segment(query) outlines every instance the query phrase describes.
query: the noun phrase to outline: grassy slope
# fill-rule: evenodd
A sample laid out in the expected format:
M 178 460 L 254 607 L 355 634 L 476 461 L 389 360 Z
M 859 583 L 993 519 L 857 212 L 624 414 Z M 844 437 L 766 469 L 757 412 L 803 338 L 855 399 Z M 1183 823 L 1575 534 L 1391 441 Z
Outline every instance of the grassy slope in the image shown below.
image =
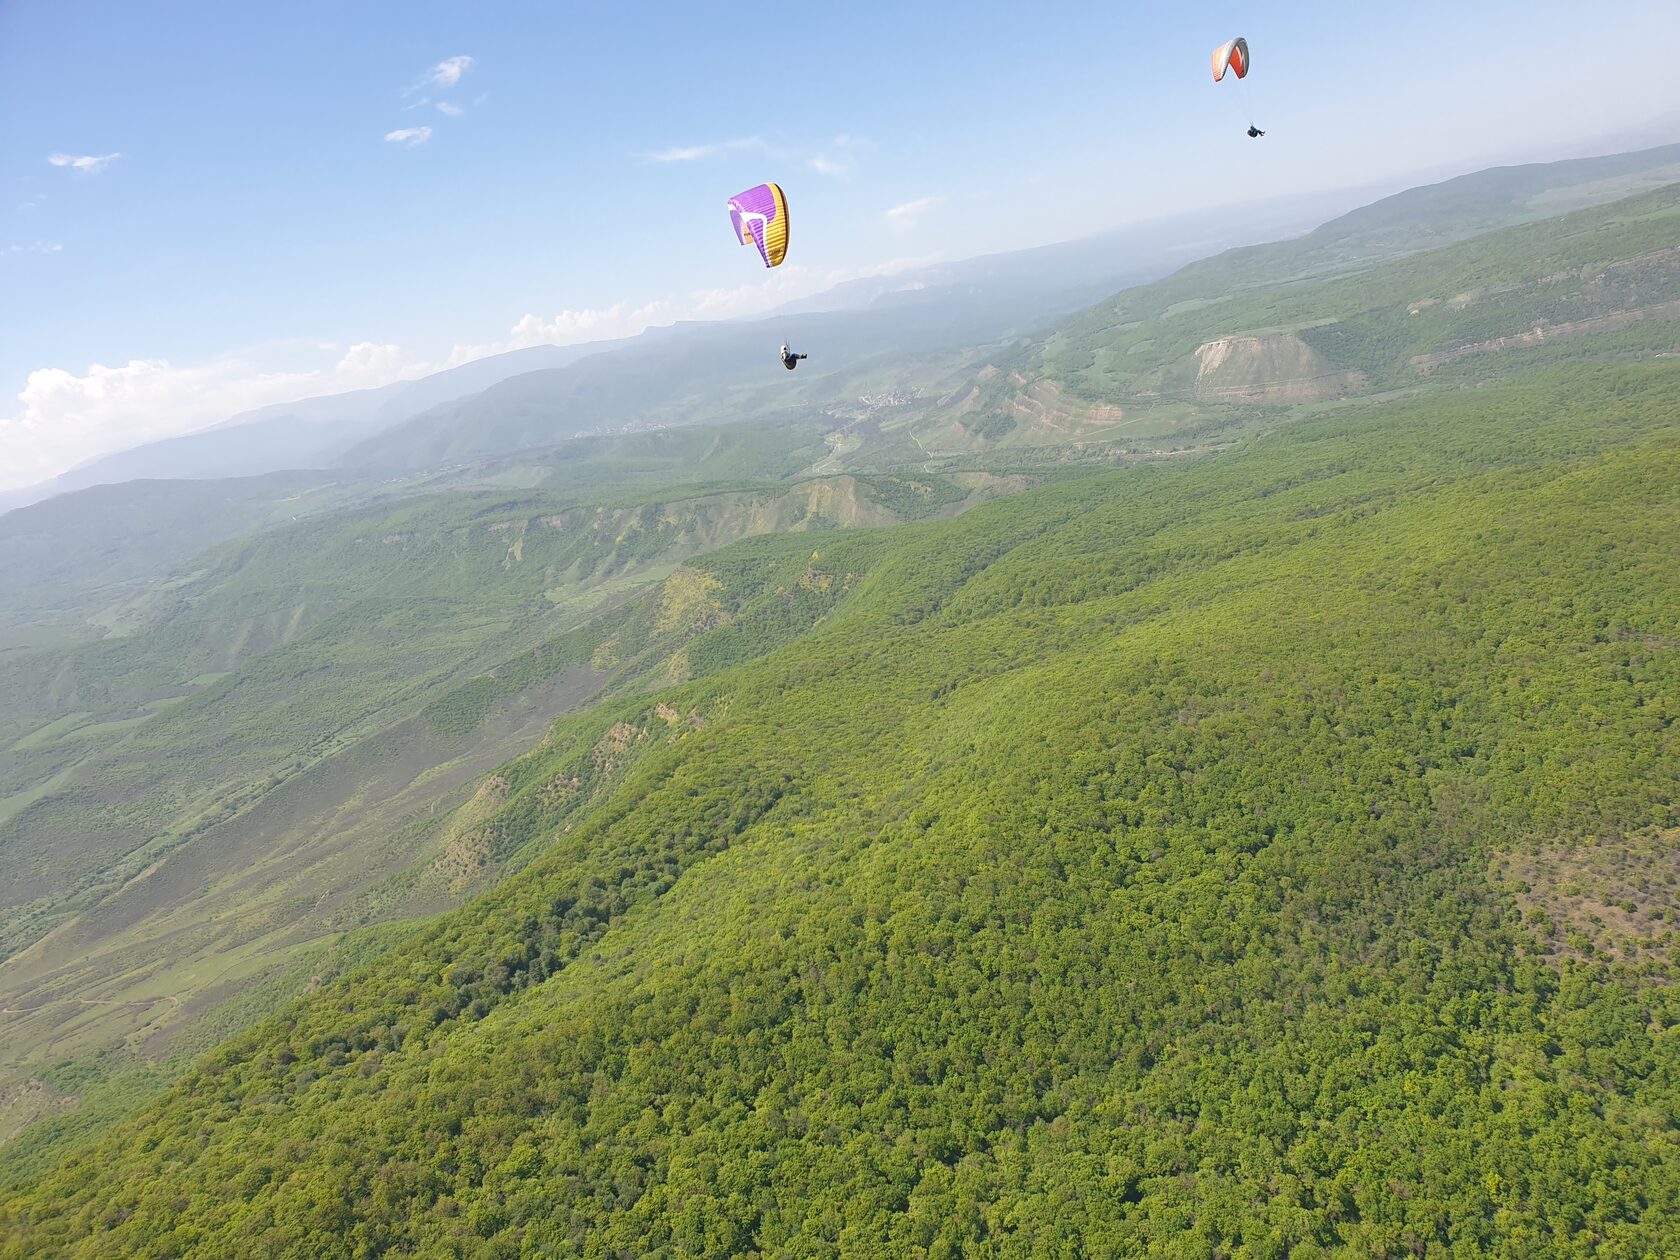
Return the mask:
M 37 642 L 76 636 L 77 622 L 62 614 L 81 605 L 107 606 L 161 572 L 172 570 L 212 544 L 303 513 L 317 511 L 322 501 L 337 506 L 332 490 L 318 474 L 282 473 L 265 477 L 211 482 L 132 482 L 65 496 L 0 517 L 0 636 L 0 651 L 25 643 L 28 626 L 45 623 L 52 631 L 35 635 Z
M 792 526 L 803 514 L 798 504 L 770 507 L 785 491 L 758 489 L 693 499 L 620 494 L 617 508 L 605 470 L 597 463 L 598 492 L 585 500 L 561 490 L 521 496 L 428 494 L 319 516 L 222 546 L 152 580 L 130 627 L 101 640 L 13 653 L 0 660 L 0 685 L 9 699 L 0 734 L 11 746 L 0 758 L 0 786 L 25 796 L 30 785 L 59 778 L 56 793 L 32 804 L 0 800 L 0 835 L 10 867 L 6 905 L 56 896 L 92 869 L 106 885 L 138 869 L 126 857 L 154 838 L 215 822 L 273 776 L 294 773 L 345 743 L 418 711 L 428 692 L 532 645 L 663 572 L 684 556 L 740 533 Z M 742 476 L 780 475 L 812 459 L 821 444 L 795 425 L 773 433 L 724 429 L 710 439 Z M 673 484 L 718 466 L 680 441 L 644 454 L 630 485 L 662 465 Z M 21 578 L 37 569 L 16 555 L 9 570 Z M 61 580 L 44 588 L 43 600 L 63 589 Z
M 11 1254 L 319 1254 L 413 1248 L 424 1254 L 1045 1254 L 1187 1248 L 1199 1254 L 1659 1254 L 1677 1245 L 1675 1001 L 1666 968 L 1648 958 L 1552 960 L 1488 867 L 1502 850 L 1564 843 L 1586 854 L 1675 823 L 1680 568 L 1680 367 L 1660 364 L 1547 375 L 1516 386 L 1360 409 L 1288 429 L 1223 457 L 1041 491 L 945 524 L 848 536 L 844 591 L 816 630 L 756 664 L 566 720 L 545 748 L 514 764 L 487 842 L 533 852 L 525 872 L 211 1056 L 176 1092 L 1 1207 Z
M 1281 279 L 1256 287 L 1231 286 L 1204 292 L 1219 273 L 1205 265 L 1153 286 L 1133 290 L 1071 322 L 1043 345 L 1041 370 L 1078 395 L 1114 401 L 1162 393 L 1189 394 L 1195 382 L 1162 377 L 1201 345 L 1218 337 L 1308 330 L 1308 342 L 1329 356 L 1333 368 L 1363 370 L 1378 388 L 1417 381 L 1410 356 L 1507 334 L 1527 332 L 1540 320 L 1569 320 L 1637 304 L 1669 302 L 1680 292 L 1680 265 L 1660 260 L 1607 285 L 1598 279 L 1608 266 L 1670 248 L 1680 232 L 1680 184 L 1627 201 L 1508 230 L 1389 264 L 1363 274 L 1308 286 Z M 1662 330 L 1672 343 L 1676 321 L 1671 315 Z
M 626 503 L 653 488 L 668 496 L 675 488 L 713 483 L 758 486 L 796 472 L 821 450 L 821 430 L 810 417 L 786 417 L 777 422 L 722 424 L 695 431 L 671 431 L 585 438 L 523 456 L 394 478 L 296 472 L 208 481 L 138 481 L 76 492 L 6 515 L 0 523 L 0 660 L 25 649 L 117 637 L 155 626 L 176 609 L 169 595 L 184 586 L 194 559 L 216 544 L 326 515 L 395 504 L 452 490 L 501 491 L 541 488 L 591 502 Z
M 0 970 L 0 1005 L 8 1010 L 0 1083 L 124 1043 L 144 1063 L 175 1052 L 224 1007 L 336 934 L 369 923 L 448 907 L 499 871 L 503 854 L 452 863 L 451 811 L 472 795 L 471 781 L 537 740 L 554 715 L 647 673 L 679 678 L 715 666 L 704 650 L 690 661 L 683 645 L 712 622 L 762 621 L 755 607 L 775 613 L 749 655 L 819 615 L 752 585 L 804 570 L 813 546 L 790 535 L 786 553 L 767 572 L 676 568 L 683 559 L 741 536 L 888 522 L 959 505 L 967 493 L 938 479 L 909 488 L 888 477 L 865 483 L 849 477 L 660 497 L 640 488 L 653 455 L 630 468 L 617 507 L 538 491 L 517 497 L 435 496 L 307 522 L 219 549 L 181 597 L 191 614 L 153 634 L 81 649 L 111 662 L 75 673 L 79 706 L 99 678 L 134 688 L 150 667 L 168 684 L 208 664 L 193 654 L 240 644 L 226 674 L 159 716 L 99 740 L 61 721 L 29 737 L 35 758 L 82 755 L 58 790 L 15 814 L 1 834 L 10 866 L 8 940 L 18 952 Z M 290 610 L 287 633 L 263 641 L 239 627 Z M 682 434 L 674 454 L 694 476 L 709 469 Z M 707 441 L 739 456 L 726 432 Z

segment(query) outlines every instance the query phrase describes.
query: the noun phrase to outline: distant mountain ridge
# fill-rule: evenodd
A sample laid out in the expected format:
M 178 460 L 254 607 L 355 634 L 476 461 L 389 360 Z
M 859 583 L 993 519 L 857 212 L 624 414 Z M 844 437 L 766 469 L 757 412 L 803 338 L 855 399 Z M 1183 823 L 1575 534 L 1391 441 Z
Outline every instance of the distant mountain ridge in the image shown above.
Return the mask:
M 200 431 L 101 456 L 41 485 L 0 492 L 0 514 L 72 490 L 142 478 L 211 478 L 388 461 L 397 467 L 460 454 L 433 432 L 443 413 L 418 424 L 412 450 L 393 431 L 411 420 L 531 372 L 561 370 L 586 359 L 623 352 L 664 354 L 665 334 L 702 325 L 680 325 L 629 338 L 564 346 L 538 346 L 495 355 L 416 380 L 256 409 Z M 910 332 L 926 324 L 925 311 L 942 303 L 961 309 L 957 327 L 967 335 L 1000 337 L 1099 301 L 1109 293 L 1162 276 L 1190 249 L 1220 249 L 1303 228 L 1331 197 L 1308 197 L 1189 215 L 1094 237 L 856 280 L 771 312 L 772 328 L 752 320 L 717 327 L 753 327 L 756 340 L 787 330 L 787 319 L 911 306 L 924 310 Z M 1635 152 L 1487 169 L 1394 194 L 1334 218 L 1300 238 L 1299 250 L 1317 253 L 1327 272 L 1349 258 L 1430 248 L 1501 226 L 1610 200 L 1680 178 L 1680 143 Z M 574 387 L 596 400 L 581 407 L 570 383 L 559 387 L 569 398 L 550 426 L 533 426 L 529 419 L 545 385 L 519 389 L 517 433 L 540 445 L 594 429 L 615 419 L 605 412 L 613 391 L 586 384 Z M 670 402 L 669 393 L 644 382 L 618 406 Z M 473 444 L 474 453 L 516 449 L 493 441 Z M 720 344 L 708 334 L 698 334 L 697 348 Z M 463 421 L 476 415 L 470 406 L 456 413 Z M 730 384 L 753 380 L 745 369 Z M 491 411 L 509 396 L 486 401 Z M 1223 253 L 1222 267 L 1239 261 Z
M 717 345 L 713 335 L 695 329 L 732 329 L 795 317 L 856 312 L 876 306 L 942 300 L 970 307 L 983 296 L 987 313 L 976 325 L 989 336 L 1076 310 L 1117 289 L 1158 276 L 1182 258 L 1184 250 L 1263 238 L 1269 232 L 1297 230 L 1310 224 L 1327 199 L 1312 196 L 1270 205 L 1257 215 L 1226 210 L 1109 233 L 1096 238 L 930 266 L 845 283 L 762 316 L 733 321 L 684 321 L 629 337 L 561 346 L 536 346 L 492 356 L 408 382 L 260 407 L 198 431 L 95 458 L 46 483 L 0 493 L 0 513 L 79 489 L 143 478 L 215 478 L 353 465 L 391 449 L 378 436 L 414 417 L 461 400 L 523 374 L 560 369 L 594 356 L 618 352 L 663 354 L 672 337 L 696 336 L 700 347 Z M 600 422 L 591 420 L 550 432 L 543 440 L 559 440 Z M 776 341 L 780 323 L 768 333 Z
M 272 472 L 331 467 L 346 450 L 409 417 L 456 398 L 475 393 L 506 378 L 534 370 L 559 367 L 624 344 L 620 340 L 562 346 L 542 345 L 497 354 L 420 378 L 364 390 L 307 398 L 241 413 L 207 428 L 92 459 L 50 481 L 13 491 L 0 491 L 0 513 L 76 490 L 146 478 L 199 479 L 261 475 Z
M 793 309 L 754 323 L 696 324 L 649 332 L 630 346 L 562 368 L 515 377 L 389 428 L 347 453 L 344 465 L 396 470 L 506 454 L 606 428 L 740 418 L 789 406 L 821 405 L 827 375 L 835 376 L 828 399 L 881 355 L 921 354 L 1036 332 L 1057 317 L 1049 298 L 1087 242 L 974 260 L 951 269 L 929 268 L 910 277 L 883 278 L 862 305 L 842 312 L 804 313 Z M 1293 239 L 1233 249 L 1189 265 L 1151 286 L 1194 303 L 1226 302 L 1247 287 L 1331 277 L 1425 251 L 1496 229 L 1604 202 L 1680 179 L 1680 144 L 1636 153 L 1483 171 L 1400 193 L 1356 209 Z M 795 378 L 765 371 L 770 347 L 787 337 L 816 352 Z M 1165 273 L 1171 233 L 1158 227 L 1139 237 L 1139 272 Z M 1296 374 L 1311 375 L 1319 353 L 1303 346 L 1266 348 L 1266 363 L 1289 359 Z M 1239 354 L 1227 372 L 1232 403 L 1265 376 L 1263 363 L 1241 369 Z M 1110 318 L 1103 312 L 1151 289 L 1129 289 L 1072 320 L 1068 328 L 1100 327 Z M 1023 277 L 1047 273 L 1062 278 L 1036 291 L 1039 307 L 1023 298 Z

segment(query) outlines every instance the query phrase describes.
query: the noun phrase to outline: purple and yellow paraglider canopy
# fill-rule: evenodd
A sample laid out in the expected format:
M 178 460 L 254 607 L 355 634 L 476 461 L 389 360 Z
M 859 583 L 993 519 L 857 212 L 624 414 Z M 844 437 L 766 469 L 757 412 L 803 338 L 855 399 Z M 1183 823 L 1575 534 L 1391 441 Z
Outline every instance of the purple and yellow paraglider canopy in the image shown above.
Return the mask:
M 788 213 L 786 200 L 780 186 L 766 182 L 730 198 L 728 205 L 732 222 L 740 244 L 755 244 L 767 267 L 775 267 L 784 260 L 788 243 Z

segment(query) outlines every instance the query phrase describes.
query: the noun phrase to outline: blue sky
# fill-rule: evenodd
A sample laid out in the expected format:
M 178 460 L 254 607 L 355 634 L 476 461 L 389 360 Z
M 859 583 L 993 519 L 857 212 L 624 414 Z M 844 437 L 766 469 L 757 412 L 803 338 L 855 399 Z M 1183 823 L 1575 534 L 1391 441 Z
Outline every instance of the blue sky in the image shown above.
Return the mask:
M 0 488 L 39 480 L 100 452 L 220 420 L 243 407 L 385 381 L 520 343 L 593 339 L 673 319 L 744 314 L 872 270 L 1060 240 L 1206 205 L 1440 175 L 1503 161 L 1567 155 L 1629 139 L 1680 139 L 1680 90 L 1655 51 L 1672 43 L 1674 1 L 1613 3 L 1207 4 L 861 4 L 792 7 L 770 22 L 723 5 L 610 3 L 84 3 L 79 0 L 0 0 Z M 769 177 L 790 194 L 795 234 L 788 265 L 769 276 L 729 238 L 727 195 Z M 1237 32 L 1250 38 L 1256 63 L 1246 97 L 1268 138 L 1249 143 L 1239 91 L 1209 81 L 1210 48 Z

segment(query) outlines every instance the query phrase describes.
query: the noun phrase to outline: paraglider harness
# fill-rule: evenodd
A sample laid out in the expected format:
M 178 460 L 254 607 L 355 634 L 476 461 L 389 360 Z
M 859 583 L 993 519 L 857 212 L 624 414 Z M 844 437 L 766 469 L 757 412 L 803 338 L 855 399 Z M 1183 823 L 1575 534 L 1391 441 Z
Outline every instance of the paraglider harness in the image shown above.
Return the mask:
M 790 371 L 795 370 L 798 362 L 809 357 L 805 354 L 794 354 L 785 343 L 781 348 L 780 356 L 783 366 Z

